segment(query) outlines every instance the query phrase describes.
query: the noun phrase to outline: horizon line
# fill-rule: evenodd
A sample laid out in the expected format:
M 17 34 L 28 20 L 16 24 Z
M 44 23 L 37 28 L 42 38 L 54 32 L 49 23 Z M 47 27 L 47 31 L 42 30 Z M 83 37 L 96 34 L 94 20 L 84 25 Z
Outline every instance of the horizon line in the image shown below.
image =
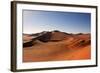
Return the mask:
M 54 31 L 46 31 L 37 32 L 33 33 L 35 32 L 31 33 L 30 31 L 30 33 L 26 32 L 23 32 L 23 34 L 32 34 L 44 32 L 54 32 L 55 31 L 68 33 L 71 34 L 77 34 L 81 33 L 86 34 L 90 34 L 92 32 L 68 32 L 56 30 L 52 30 Z

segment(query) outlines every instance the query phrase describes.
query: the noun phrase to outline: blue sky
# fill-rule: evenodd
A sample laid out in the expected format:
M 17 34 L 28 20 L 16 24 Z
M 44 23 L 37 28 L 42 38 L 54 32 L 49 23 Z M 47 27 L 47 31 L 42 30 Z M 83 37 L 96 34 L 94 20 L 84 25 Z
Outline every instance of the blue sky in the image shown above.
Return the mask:
M 90 33 L 91 29 L 91 14 L 89 13 L 85 13 L 69 12 L 63 12 L 49 11 L 45 11 L 29 10 L 23 10 L 23 33 L 36 33 L 44 31 L 50 31 L 57 30 L 69 33 Z

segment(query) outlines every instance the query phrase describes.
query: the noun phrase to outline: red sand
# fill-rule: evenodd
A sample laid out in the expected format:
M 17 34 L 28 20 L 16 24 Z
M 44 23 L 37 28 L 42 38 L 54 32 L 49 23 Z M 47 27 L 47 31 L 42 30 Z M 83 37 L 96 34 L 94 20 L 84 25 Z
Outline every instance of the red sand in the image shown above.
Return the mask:
M 66 60 L 80 60 L 87 59 L 91 59 L 91 49 L 90 45 L 91 47 L 90 43 L 86 43 L 85 45 L 80 45 L 80 41 L 83 39 L 88 40 L 90 39 L 88 37 L 84 37 L 87 35 L 82 35 L 84 36 L 80 36 L 77 38 L 81 38 L 80 40 L 76 38 L 68 38 L 58 42 L 49 42 L 45 43 L 38 41 L 36 41 L 37 43 L 31 47 L 29 47 L 23 48 L 23 62 L 31 62 L 46 61 L 56 61 L 63 60 L 61 61 Z

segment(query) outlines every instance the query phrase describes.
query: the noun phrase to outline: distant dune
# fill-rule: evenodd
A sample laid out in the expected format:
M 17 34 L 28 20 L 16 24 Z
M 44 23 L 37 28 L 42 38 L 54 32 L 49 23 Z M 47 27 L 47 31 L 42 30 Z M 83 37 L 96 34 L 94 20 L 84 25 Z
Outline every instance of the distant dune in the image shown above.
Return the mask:
M 23 62 L 32 62 L 47 61 L 58 61 L 62 60 L 60 61 L 67 60 L 78 60 L 91 59 L 91 38 L 89 33 L 87 34 L 80 33 L 78 34 L 72 34 L 63 32 L 56 30 L 54 31 L 46 32 L 48 31 L 46 31 L 34 34 L 23 34 Z

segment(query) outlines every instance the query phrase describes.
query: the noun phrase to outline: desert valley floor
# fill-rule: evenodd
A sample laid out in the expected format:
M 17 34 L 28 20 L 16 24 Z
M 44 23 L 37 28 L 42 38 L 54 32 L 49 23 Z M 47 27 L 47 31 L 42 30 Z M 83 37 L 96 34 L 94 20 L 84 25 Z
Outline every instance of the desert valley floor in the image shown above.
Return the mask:
M 53 31 L 49 32 L 43 32 L 35 34 L 23 34 L 23 62 L 37 62 L 41 61 L 39 62 L 44 61 L 57 61 L 72 60 L 82 60 L 91 59 L 91 40 L 90 33 L 86 34 L 81 33 L 77 34 L 68 33 L 57 31 Z

